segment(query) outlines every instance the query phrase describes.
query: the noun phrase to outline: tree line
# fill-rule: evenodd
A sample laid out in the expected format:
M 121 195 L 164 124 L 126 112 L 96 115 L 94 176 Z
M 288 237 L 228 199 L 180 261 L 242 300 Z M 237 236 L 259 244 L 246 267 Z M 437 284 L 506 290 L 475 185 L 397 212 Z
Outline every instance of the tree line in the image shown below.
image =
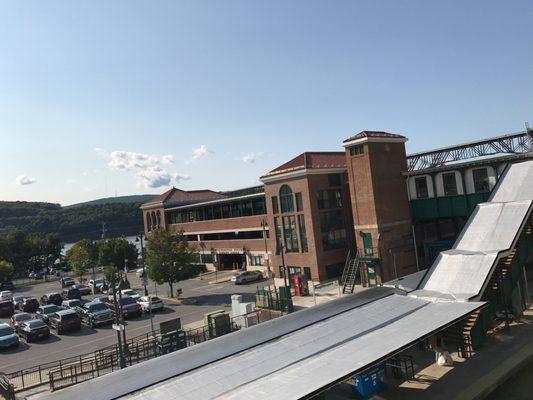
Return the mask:
M 35 233 L 57 233 L 63 242 L 74 242 L 83 238 L 96 239 L 100 238 L 102 230 L 102 223 L 105 222 L 108 237 L 116 237 L 133 235 L 143 230 L 142 211 L 139 209 L 141 202 L 133 202 L 111 203 L 65 207 L 58 204 L 39 202 L 10 202 L 2 201 L 0 205 L 0 235 L 4 235 L 14 229 Z

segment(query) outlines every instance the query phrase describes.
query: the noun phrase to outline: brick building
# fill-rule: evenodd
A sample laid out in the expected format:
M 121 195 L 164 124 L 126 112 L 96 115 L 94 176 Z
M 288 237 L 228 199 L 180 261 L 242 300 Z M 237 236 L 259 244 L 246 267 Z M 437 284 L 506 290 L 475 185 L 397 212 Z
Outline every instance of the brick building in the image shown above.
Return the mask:
M 364 131 L 343 141 L 344 152 L 305 152 L 260 177 L 263 185 L 234 191 L 218 192 L 209 190 L 185 191 L 174 188 L 141 206 L 146 235 L 153 229 L 163 228 L 172 232 L 183 231 L 208 268 L 229 269 L 239 268 L 269 270 L 281 278 L 283 261 L 290 275 L 302 274 L 317 282 L 340 276 L 347 262 L 355 256 L 363 263 L 366 281 L 375 282 L 390 280 L 429 266 L 435 254 L 434 248 L 441 249 L 449 248 L 475 204 L 485 201 L 506 163 L 533 157 L 533 133 L 528 131 L 407 156 L 405 148 L 406 137 L 384 132 Z M 515 153 L 502 157 L 457 163 L 463 158 L 476 158 L 489 149 L 494 155 L 500 141 L 505 153 L 511 147 Z M 453 164 L 446 164 L 446 157 L 452 157 Z

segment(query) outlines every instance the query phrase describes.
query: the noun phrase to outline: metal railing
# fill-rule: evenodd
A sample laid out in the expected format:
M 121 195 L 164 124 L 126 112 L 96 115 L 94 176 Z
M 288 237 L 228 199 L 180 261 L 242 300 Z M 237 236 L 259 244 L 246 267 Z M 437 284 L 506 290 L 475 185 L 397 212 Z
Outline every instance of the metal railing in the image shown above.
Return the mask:
M 6 374 L 8 381 L 12 386 L 15 392 L 19 392 L 49 383 L 51 391 L 56 390 L 104 375 L 115 370 L 119 369 L 119 352 L 118 345 L 113 345 L 88 353 L 43 364 Z M 213 333 L 213 327 L 207 326 L 184 330 L 186 338 L 187 347 L 204 342 L 218 336 L 226 334 L 276 318 L 284 314 L 271 310 L 257 310 L 246 315 L 230 318 L 228 324 L 227 329 L 218 327 L 216 336 Z M 160 330 L 156 330 L 126 340 L 125 363 L 127 367 L 158 356 L 157 339 L 160 335 Z

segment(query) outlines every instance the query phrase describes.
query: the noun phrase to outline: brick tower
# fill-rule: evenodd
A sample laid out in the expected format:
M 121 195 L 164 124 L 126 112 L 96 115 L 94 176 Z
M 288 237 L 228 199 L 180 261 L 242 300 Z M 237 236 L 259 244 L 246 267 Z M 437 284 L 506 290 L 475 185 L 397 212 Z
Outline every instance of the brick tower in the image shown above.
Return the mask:
M 405 179 L 401 173 L 407 170 L 405 143 L 408 139 L 403 136 L 384 132 L 364 131 L 343 141 L 345 150 L 354 223 L 355 243 L 359 255 L 375 272 L 377 281 L 387 281 L 416 271 L 416 261 L 412 233 L 411 218 Z

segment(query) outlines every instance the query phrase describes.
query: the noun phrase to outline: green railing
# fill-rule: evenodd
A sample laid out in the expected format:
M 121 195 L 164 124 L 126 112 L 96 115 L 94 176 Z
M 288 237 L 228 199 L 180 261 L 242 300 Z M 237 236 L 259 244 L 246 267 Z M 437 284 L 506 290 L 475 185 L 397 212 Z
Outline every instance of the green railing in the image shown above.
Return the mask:
M 412 217 L 415 222 L 425 220 L 452 217 L 467 217 L 470 215 L 477 204 L 487 201 L 491 193 L 475 193 L 477 194 L 472 194 L 421 199 L 411 200 Z

